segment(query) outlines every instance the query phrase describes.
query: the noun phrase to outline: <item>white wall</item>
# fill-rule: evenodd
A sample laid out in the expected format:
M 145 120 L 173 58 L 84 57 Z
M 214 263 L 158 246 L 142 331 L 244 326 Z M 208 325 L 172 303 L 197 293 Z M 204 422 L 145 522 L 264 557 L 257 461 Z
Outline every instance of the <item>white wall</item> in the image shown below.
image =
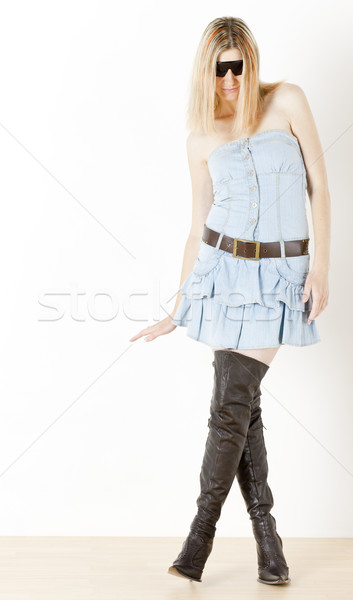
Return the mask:
M 283 78 L 302 86 L 310 102 L 324 148 L 332 201 L 332 244 L 329 306 L 316 320 L 322 341 L 308 348 L 282 347 L 263 381 L 263 417 L 270 472 L 269 481 L 276 501 L 273 511 L 281 536 L 353 536 L 351 513 L 353 487 L 351 350 L 352 330 L 351 298 L 352 170 L 351 160 L 353 139 L 352 88 L 349 66 L 352 58 L 351 7 L 348 2 L 306 2 L 213 2 L 207 1 L 168 6 L 161 2 L 125 4 L 111 1 L 15 2 L 3 3 L 0 30 L 1 273 L 2 279 L 1 308 L 0 535 L 73 535 L 162 536 L 185 535 L 196 511 L 200 469 L 206 437 L 213 376 L 211 349 L 186 337 L 184 328 L 146 344 L 143 339 L 131 344 L 128 339 L 142 328 L 164 317 L 163 304 L 171 310 L 179 282 L 183 248 L 191 221 L 191 189 L 185 146 L 185 113 L 192 60 L 204 27 L 216 16 L 239 15 L 250 25 L 260 47 L 262 80 L 271 81 Z M 236 480 L 217 526 L 219 536 L 252 536 L 250 523 Z

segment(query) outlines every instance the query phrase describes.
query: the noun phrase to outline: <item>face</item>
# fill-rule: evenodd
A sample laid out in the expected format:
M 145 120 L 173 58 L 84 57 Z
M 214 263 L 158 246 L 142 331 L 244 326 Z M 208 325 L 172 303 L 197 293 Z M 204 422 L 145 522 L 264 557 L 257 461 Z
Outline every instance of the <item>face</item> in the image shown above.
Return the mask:
M 235 76 L 230 68 L 224 77 L 216 76 L 216 91 L 220 98 L 226 100 L 233 100 L 238 98 L 242 75 L 243 74 Z M 224 51 L 219 54 L 216 60 L 221 62 L 239 60 L 243 58 L 239 49 L 232 48 Z

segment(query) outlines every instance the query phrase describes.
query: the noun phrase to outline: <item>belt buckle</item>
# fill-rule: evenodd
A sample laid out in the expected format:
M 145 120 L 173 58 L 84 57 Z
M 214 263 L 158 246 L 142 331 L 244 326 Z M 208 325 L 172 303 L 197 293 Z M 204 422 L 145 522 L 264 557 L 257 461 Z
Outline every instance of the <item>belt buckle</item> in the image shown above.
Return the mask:
M 250 260 L 254 260 L 258 261 L 259 259 L 260 245 L 260 241 L 254 240 L 246 240 L 238 238 L 234 238 L 233 247 L 233 257 L 237 258 Z M 237 242 L 240 241 L 248 243 L 252 243 L 256 244 L 255 257 L 246 257 L 238 256 L 236 255 L 237 251 Z

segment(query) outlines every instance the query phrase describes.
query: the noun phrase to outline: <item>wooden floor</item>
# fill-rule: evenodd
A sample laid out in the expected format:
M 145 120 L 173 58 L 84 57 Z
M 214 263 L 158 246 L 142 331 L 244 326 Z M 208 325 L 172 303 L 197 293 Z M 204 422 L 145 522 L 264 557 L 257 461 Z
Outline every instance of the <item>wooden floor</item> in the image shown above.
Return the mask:
M 201 583 L 188 580 L 168 574 L 168 568 L 179 553 L 184 538 L 54 537 L 1 537 L 0 542 L 0 600 L 185 600 L 194 599 L 221 600 L 239 598 L 243 600 L 259 598 L 284 598 L 294 600 L 350 600 L 353 596 L 353 539 L 311 538 L 283 538 L 284 550 L 290 573 L 291 583 L 278 586 L 265 585 L 257 581 L 257 566 L 255 542 L 253 538 L 215 538 L 212 552 L 206 564 Z

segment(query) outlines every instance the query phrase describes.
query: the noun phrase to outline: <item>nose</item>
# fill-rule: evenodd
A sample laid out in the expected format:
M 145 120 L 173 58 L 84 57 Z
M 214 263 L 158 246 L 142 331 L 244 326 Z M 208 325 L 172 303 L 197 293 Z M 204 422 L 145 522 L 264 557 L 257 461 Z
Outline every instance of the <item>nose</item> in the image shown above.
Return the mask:
M 230 69 L 230 74 L 228 70 L 227 74 L 223 77 L 224 85 L 227 87 L 232 87 L 237 81 L 236 77 L 234 76 L 231 70 Z
M 225 80 L 229 79 L 234 80 L 235 80 L 235 76 L 234 76 L 232 71 L 230 67 L 224 77 Z

